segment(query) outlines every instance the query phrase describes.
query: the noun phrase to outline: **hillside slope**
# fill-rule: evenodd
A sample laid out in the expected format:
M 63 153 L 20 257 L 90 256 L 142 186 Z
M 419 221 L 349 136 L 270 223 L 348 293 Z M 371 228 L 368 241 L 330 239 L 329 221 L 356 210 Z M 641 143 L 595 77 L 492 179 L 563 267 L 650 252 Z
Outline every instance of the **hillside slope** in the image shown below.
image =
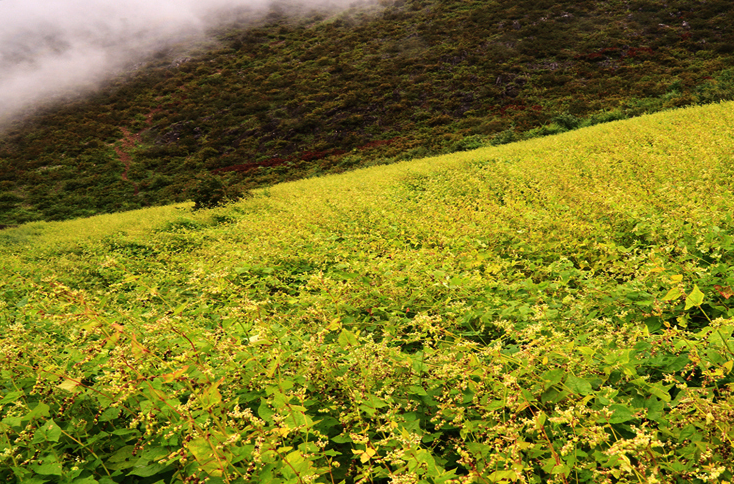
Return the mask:
M 186 206 L 161 207 L 66 222 L 36 222 L 0 233 L 0 478 L 7 481 L 116 482 L 338 482 L 515 482 L 542 483 L 654 482 L 695 483 L 732 481 L 734 361 L 734 104 L 726 103 L 606 124 L 552 137 L 256 189 L 252 198 L 227 207 L 191 213 Z
M 54 108 L 20 122 L 0 138 L 0 225 L 38 219 L 55 220 L 186 200 L 202 175 L 211 174 L 243 189 L 323 173 L 500 143 L 678 106 L 731 98 L 734 91 L 734 37 L 728 26 L 734 24 L 734 10 L 726 0 L 704 2 L 639 0 L 624 2 L 590 1 L 553 1 L 404 0 L 384 3 L 385 8 L 370 15 L 353 9 L 339 14 L 290 17 L 275 9 L 259 27 L 230 26 L 213 33 L 221 48 L 191 57 L 168 58 L 162 51 L 147 69 L 114 82 L 88 100 Z

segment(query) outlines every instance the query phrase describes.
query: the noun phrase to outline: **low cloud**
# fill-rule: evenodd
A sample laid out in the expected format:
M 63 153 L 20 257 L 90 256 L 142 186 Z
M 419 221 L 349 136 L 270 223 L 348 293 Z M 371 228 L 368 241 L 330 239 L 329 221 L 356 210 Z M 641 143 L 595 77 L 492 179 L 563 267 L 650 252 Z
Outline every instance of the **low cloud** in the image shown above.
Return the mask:
M 20 115 L 35 105 L 72 93 L 76 94 L 90 90 L 131 62 L 141 59 L 161 47 L 202 33 L 210 26 L 235 12 L 239 15 L 256 17 L 268 11 L 272 4 L 269 0 L 0 0 L 0 121 Z M 328 3 L 318 0 L 306 0 L 298 3 L 298 7 L 339 8 L 349 6 L 349 1 L 333 0 Z

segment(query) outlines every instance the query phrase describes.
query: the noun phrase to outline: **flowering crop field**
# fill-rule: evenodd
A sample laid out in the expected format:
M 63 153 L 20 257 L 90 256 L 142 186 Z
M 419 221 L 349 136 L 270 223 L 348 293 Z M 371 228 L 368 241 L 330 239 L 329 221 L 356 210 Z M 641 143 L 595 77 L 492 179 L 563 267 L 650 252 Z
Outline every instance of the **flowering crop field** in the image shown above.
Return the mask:
M 530 141 L 273 186 L 233 205 L 194 212 L 186 204 L 57 223 L 34 223 L 0 232 L 0 477 L 4 482 L 41 483 L 471 483 L 692 483 L 733 481 L 734 443 L 734 103 L 667 112 Z

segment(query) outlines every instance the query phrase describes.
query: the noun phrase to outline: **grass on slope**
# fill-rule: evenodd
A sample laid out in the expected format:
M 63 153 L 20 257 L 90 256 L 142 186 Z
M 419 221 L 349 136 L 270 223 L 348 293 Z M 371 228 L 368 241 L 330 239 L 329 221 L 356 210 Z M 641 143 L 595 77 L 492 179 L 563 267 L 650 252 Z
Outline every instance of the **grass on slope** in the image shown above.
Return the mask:
M 298 483 L 375 482 L 448 483 L 471 482 L 731 482 L 734 326 L 734 196 L 734 104 L 721 104 L 603 125 L 554 137 L 273 186 L 241 204 L 189 214 L 184 207 L 170 207 L 61 223 L 36 223 L 2 232 L 0 280 L 0 479 L 22 482 L 251 482 Z

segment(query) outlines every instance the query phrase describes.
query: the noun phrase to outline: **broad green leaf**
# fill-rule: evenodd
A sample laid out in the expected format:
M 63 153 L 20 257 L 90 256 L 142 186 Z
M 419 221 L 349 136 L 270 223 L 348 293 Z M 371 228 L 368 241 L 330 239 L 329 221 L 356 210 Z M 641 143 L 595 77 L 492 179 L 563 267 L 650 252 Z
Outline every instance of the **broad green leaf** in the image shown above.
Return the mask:
M 694 287 L 690 294 L 686 297 L 685 306 L 684 310 L 687 310 L 694 306 L 698 307 L 702 304 L 704 299 L 704 295 L 699 289 L 697 285 L 694 285 Z
M 61 463 L 55 462 L 50 462 L 36 465 L 31 468 L 38 474 L 45 475 L 51 475 L 62 476 L 62 467 Z
M 686 440 L 690 440 L 694 442 L 700 442 L 703 438 L 703 434 L 699 432 L 695 425 L 688 425 L 682 429 L 680 433 L 679 438 L 681 441 Z
M 28 478 L 25 477 L 20 480 L 17 482 L 22 482 L 22 484 L 43 484 L 49 482 L 47 479 L 43 479 L 38 477 Z
M 17 427 L 22 425 L 24 418 L 22 417 L 6 417 L 0 422 L 4 425 L 6 425 L 12 427 Z
M 557 465 L 556 460 L 551 457 L 541 462 L 543 463 L 543 464 L 541 468 L 547 473 L 551 473 L 552 471 L 555 467 Z
M 376 410 L 368 405 L 362 404 L 358 406 L 364 412 L 371 417 L 374 417 L 376 414 Z
M 94 477 L 90 476 L 87 477 L 81 478 L 79 478 L 74 480 L 71 484 L 99 484 L 99 480 L 98 482 Z
M 544 372 L 540 377 L 543 383 L 543 389 L 546 390 L 552 386 L 557 384 L 561 382 L 566 373 L 563 369 L 555 369 Z
M 561 401 L 571 394 L 571 392 L 564 390 L 559 390 L 553 387 L 545 391 L 541 396 L 541 403 L 557 403 Z
M 567 476 L 570 472 L 571 471 L 570 467 L 564 464 L 561 464 L 554 466 L 551 472 L 553 474 L 563 474 Z
M 670 289 L 667 294 L 663 297 L 663 301 L 670 301 L 679 299 L 682 295 L 682 293 L 680 289 L 676 287 Z
M 290 405 L 290 412 L 284 421 L 294 428 L 298 427 L 309 428 L 314 424 L 312 419 L 305 413 L 305 407 L 294 405 Z
M 374 408 L 380 409 L 388 405 L 383 400 L 378 397 L 374 395 L 368 395 L 365 402 L 367 404 Z
M 537 416 L 536 417 L 536 429 L 539 429 L 543 428 L 547 419 L 547 415 L 543 412 L 539 412 Z
M 203 409 L 208 409 L 216 405 L 221 402 L 222 398 L 221 394 L 218 389 L 218 388 L 224 379 L 223 378 L 218 381 L 214 383 L 203 392 L 200 397 L 202 404 Z
M 115 419 L 119 416 L 121 410 L 116 407 L 112 407 L 107 409 L 100 415 L 99 420 L 101 422 L 106 422 L 111 421 Z
M 129 445 L 119 449 L 116 453 L 109 458 L 109 462 L 117 463 L 118 462 L 123 462 L 128 460 L 132 458 L 135 450 L 135 446 Z
M 140 467 L 136 467 L 128 473 L 128 476 L 149 477 L 154 476 L 157 474 L 161 473 L 162 470 L 166 468 L 166 465 L 157 463 L 153 463 L 145 466 Z
M 47 417 L 49 416 L 49 412 L 50 408 L 46 403 L 40 402 L 35 408 L 24 417 L 24 420 L 32 420 L 36 418 Z
M 164 374 L 159 376 L 167 383 L 170 383 L 176 380 L 182 376 L 189 369 L 189 365 L 186 365 L 170 373 Z
M 591 384 L 587 381 L 581 378 L 579 378 L 573 375 L 569 375 L 566 380 L 565 384 L 569 389 L 575 393 L 582 395 L 588 395 L 593 392 Z
M 188 305 L 188 303 L 183 303 L 176 308 L 173 313 L 174 316 L 181 314 Z
M 53 420 L 49 420 L 47 423 L 36 431 L 36 436 L 43 441 L 54 442 L 58 441 L 62 433 L 60 427 Z
M 656 396 L 665 402 L 670 402 L 671 398 L 669 392 L 664 389 L 657 386 L 659 384 L 653 384 L 649 386 L 648 390 L 651 394 Z
M 430 475 L 436 474 L 436 463 L 434 457 L 430 451 L 425 449 L 419 449 L 416 455 L 417 459 L 420 463 L 425 464 Z
M 260 404 L 258 408 L 258 416 L 267 422 L 271 422 L 272 418 L 275 413 L 270 407 L 264 399 L 262 399 Z
M 614 424 L 618 423 L 622 423 L 631 420 L 635 418 L 634 414 L 629 408 L 622 405 L 612 405 L 608 408 L 613 411 L 613 415 L 609 418 L 609 422 Z
M 296 451 L 289 453 L 286 457 L 287 462 L 293 466 L 297 466 L 303 463 L 305 459 L 301 451 Z M 285 449 L 280 449 L 281 453 Z
M 22 391 L 15 391 L 17 392 L 12 392 L 7 394 L 1 401 L 0 399 L 0 405 L 14 402 L 24 396 L 24 392 Z
M 215 435 L 211 435 L 208 440 L 204 438 L 197 438 L 188 443 L 188 449 L 196 459 L 203 470 L 211 475 L 218 476 L 222 476 L 222 457 L 216 454 L 221 451 L 216 450 L 216 446 L 219 442 Z
M 423 396 L 427 395 L 427 393 L 423 387 L 413 385 L 408 388 L 408 391 L 412 394 L 416 395 Z
M 343 329 L 340 334 L 338 340 L 339 345 L 343 348 L 347 348 L 348 347 L 357 345 L 357 338 L 355 334 L 345 329 Z
M 68 391 L 76 391 L 77 389 L 80 385 L 79 383 L 70 379 L 65 379 L 62 383 L 57 386 L 57 388 Z

